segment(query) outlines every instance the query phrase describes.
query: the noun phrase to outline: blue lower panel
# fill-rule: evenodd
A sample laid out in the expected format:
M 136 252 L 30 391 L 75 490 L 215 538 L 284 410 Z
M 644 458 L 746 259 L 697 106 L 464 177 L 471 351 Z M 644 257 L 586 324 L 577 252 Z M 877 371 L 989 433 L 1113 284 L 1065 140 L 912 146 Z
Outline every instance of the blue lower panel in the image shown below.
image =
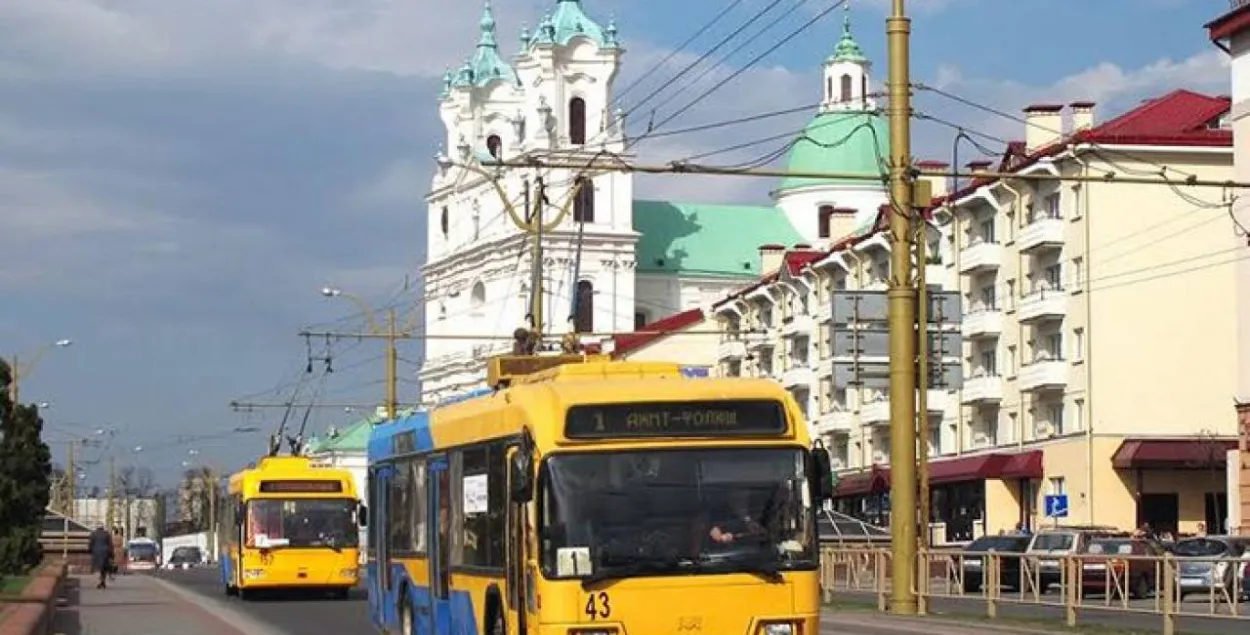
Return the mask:
M 477 635 L 481 633 L 477 619 L 482 611 L 474 606 L 471 594 L 467 591 L 451 589 L 448 599 L 433 600 L 429 586 L 419 586 L 413 582 L 405 566 L 401 563 L 391 564 L 392 587 L 389 591 L 381 588 L 377 573 L 378 566 L 377 562 L 369 562 L 366 566 L 367 583 L 370 613 L 375 624 L 397 634 L 401 626 L 399 611 L 400 589 L 406 589 L 406 604 L 413 610 L 415 635 Z

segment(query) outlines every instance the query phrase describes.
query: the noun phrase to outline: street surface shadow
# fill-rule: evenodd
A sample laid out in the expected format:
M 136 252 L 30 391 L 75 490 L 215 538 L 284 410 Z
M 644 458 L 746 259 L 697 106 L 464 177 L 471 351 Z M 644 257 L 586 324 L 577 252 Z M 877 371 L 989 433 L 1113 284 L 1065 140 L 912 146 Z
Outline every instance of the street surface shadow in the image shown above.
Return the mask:
M 67 577 L 62 586 L 51 622 L 51 632 L 60 635 L 82 635 L 83 631 L 80 615 L 81 580 L 76 577 Z

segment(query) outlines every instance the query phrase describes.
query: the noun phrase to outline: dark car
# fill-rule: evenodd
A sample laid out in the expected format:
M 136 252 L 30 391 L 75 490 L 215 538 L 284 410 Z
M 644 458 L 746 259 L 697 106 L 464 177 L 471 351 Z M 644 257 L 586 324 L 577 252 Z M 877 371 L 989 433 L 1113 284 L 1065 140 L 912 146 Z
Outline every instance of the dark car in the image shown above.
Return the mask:
M 185 546 L 175 548 L 165 566 L 170 569 L 181 569 L 194 567 L 200 565 L 203 561 L 202 551 L 198 547 L 192 546 Z
M 1165 552 L 1162 546 L 1154 540 L 1138 538 L 1094 539 L 1086 547 L 1082 561 L 1082 586 L 1085 593 L 1106 594 L 1119 598 L 1125 590 L 1132 599 L 1146 598 L 1153 593 L 1156 585 L 1156 558 L 1161 557 Z
M 1021 573 L 1020 557 L 1029 545 L 1030 535 L 997 535 L 978 538 L 963 549 L 963 583 L 964 591 L 970 593 L 979 591 L 982 587 L 986 572 L 988 554 L 993 553 L 999 556 L 1000 566 L 1000 581 L 1002 585 L 1012 589 L 1020 589 Z

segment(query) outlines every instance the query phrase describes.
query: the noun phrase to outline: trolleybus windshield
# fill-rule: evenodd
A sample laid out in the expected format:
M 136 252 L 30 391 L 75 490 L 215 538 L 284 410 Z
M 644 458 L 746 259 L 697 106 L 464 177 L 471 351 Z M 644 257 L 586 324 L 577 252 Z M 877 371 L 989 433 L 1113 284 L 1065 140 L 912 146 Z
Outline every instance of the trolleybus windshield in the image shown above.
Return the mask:
M 247 545 L 253 547 L 278 546 L 304 548 L 316 547 L 335 548 L 355 547 L 358 543 L 358 530 L 355 518 L 356 502 L 348 499 L 253 499 L 248 504 L 248 526 Z
M 699 449 L 555 453 L 546 460 L 540 476 L 542 563 L 546 577 L 591 579 L 685 573 L 756 572 L 775 577 L 778 571 L 813 567 L 816 563 L 814 517 L 807 477 L 808 452 L 798 448 L 715 448 Z

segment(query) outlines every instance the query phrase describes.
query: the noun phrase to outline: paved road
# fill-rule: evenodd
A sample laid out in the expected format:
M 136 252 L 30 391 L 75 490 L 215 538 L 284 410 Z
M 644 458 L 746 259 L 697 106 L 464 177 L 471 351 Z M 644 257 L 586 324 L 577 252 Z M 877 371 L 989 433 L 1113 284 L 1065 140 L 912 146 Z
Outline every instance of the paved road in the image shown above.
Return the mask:
M 264 597 L 256 600 L 242 601 L 236 598 L 226 598 L 223 593 L 217 567 L 210 567 L 190 570 L 162 571 L 157 576 L 200 594 L 226 601 L 229 606 L 291 635 L 372 635 L 377 632 L 368 616 L 366 594 L 363 587 L 356 588 L 347 600 L 304 595 Z
M 332 635 L 355 634 L 370 635 L 377 632 L 368 618 L 364 589 L 358 587 L 347 600 L 304 596 L 273 597 L 244 602 L 223 596 L 216 568 L 161 572 L 162 578 L 199 594 L 227 601 L 229 606 L 291 635 Z M 821 632 L 843 635 L 914 635 L 917 631 L 915 625 L 876 617 L 874 613 L 833 610 Z M 1078 619 L 1080 624 L 1093 624 L 1142 633 L 1159 633 L 1163 619 L 1159 615 L 1091 610 L 1082 612 Z M 1055 606 L 1017 605 L 1002 603 L 999 612 L 1000 616 L 1029 620 L 1031 628 L 1044 628 L 1042 621 L 1058 631 L 1063 624 L 1063 608 Z M 1217 619 L 1185 616 L 1178 619 L 1178 631 L 1207 635 L 1246 635 L 1248 620 Z M 985 603 L 974 599 L 937 598 L 931 605 L 931 612 L 937 615 L 985 615 Z M 991 622 L 979 622 L 960 627 L 929 621 L 923 631 L 932 635 L 975 631 L 983 633 L 992 630 Z M 837 601 L 862 605 L 875 603 L 875 596 L 868 593 L 842 592 L 837 595 Z M 1188 611 L 1202 610 L 1202 604 L 1191 599 L 1185 603 Z M 1046 599 L 1057 602 L 1059 595 L 1051 592 Z M 1139 603 L 1143 608 L 1151 606 L 1150 601 Z
M 1103 604 L 1102 598 L 1086 599 L 1086 608 L 1078 612 L 1077 624 L 1091 624 L 1133 631 L 1156 633 L 1162 631 L 1162 615 L 1152 613 L 1092 608 Z M 1207 600 L 1190 597 L 1184 602 L 1182 610 L 1185 614 L 1177 617 L 1178 630 L 1187 634 L 1222 635 L 1245 635 L 1250 628 L 1250 618 L 1206 617 L 1194 614 L 1207 611 Z M 1027 620 L 1038 624 L 1047 623 L 1062 626 L 1065 614 L 1060 593 L 1054 590 L 1042 596 L 1044 604 L 1001 602 L 998 613 L 1002 617 Z M 942 597 L 931 600 L 930 611 L 936 615 L 956 615 L 985 616 L 987 611 L 986 602 L 982 597 L 958 598 Z M 876 595 L 870 592 L 842 591 L 835 594 L 835 605 L 840 601 L 848 604 L 865 605 L 876 603 Z M 1130 601 L 1129 606 L 1136 611 L 1154 611 L 1154 599 Z M 1239 608 L 1243 615 L 1250 612 L 1250 607 L 1244 604 Z M 1011 594 L 1004 590 L 1004 599 Z

